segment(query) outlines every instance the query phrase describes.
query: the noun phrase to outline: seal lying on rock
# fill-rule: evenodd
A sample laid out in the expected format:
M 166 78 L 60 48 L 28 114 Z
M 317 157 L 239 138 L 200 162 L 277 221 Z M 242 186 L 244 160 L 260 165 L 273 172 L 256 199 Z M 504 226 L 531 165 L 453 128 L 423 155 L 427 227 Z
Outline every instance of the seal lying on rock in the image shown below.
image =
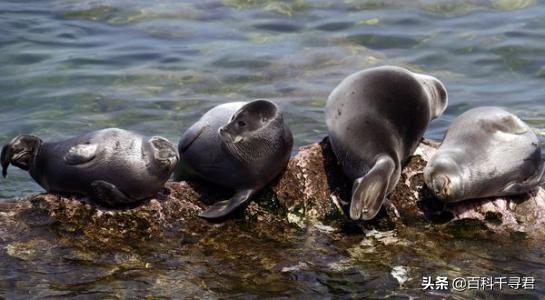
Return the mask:
M 181 162 L 175 175 L 176 180 L 190 179 L 196 176 L 200 178 L 237 191 L 231 198 L 214 204 L 205 211 L 199 215 L 207 219 L 215 219 L 224 217 L 246 202 L 260 189 L 277 176 L 286 166 L 289 160 L 293 144 L 292 132 L 284 122 L 282 115 L 277 105 L 270 101 L 261 99 L 248 102 L 236 102 L 219 105 L 213 108 L 203 115 L 200 120 L 190 127 L 184 134 L 179 144 Z
M 333 150 L 344 172 L 353 182 L 350 210 L 350 217 L 355 220 L 359 219 L 368 220 L 374 218 L 379 211 L 385 198 L 394 188 L 399 179 L 403 164 L 416 149 L 430 121 L 443 113 L 447 105 L 447 93 L 443 84 L 437 79 L 431 76 L 413 73 L 403 68 L 384 66 L 361 71 L 347 77 L 330 93 L 325 109 L 326 121 L 329 135 Z
M 57 193 L 86 195 L 109 206 L 115 206 L 131 204 L 154 196 L 163 186 L 174 170 L 179 158 L 176 148 L 167 139 L 156 136 L 148 139 L 138 134 L 120 129 L 110 128 L 87 133 L 83 135 L 58 142 L 43 142 L 40 138 L 30 135 L 19 135 L 2 148 L 1 157 L 2 173 L 5 178 L 10 163 L 29 172 L 33 179 L 47 191 Z
M 449 127 L 440 148 L 431 158 L 424 171 L 424 177 L 426 184 L 438 198 L 446 202 L 456 202 L 468 199 L 522 194 L 537 188 L 542 179 L 545 168 L 542 161 L 538 138 L 534 132 L 522 121 L 516 116 L 498 107 L 478 107 L 470 110 L 457 117 Z

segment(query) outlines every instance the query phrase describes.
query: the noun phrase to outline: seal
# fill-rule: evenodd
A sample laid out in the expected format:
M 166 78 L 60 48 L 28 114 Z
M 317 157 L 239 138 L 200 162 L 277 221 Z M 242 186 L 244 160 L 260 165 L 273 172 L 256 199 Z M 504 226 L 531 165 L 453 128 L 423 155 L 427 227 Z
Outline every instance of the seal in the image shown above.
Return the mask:
M 426 184 L 440 200 L 449 203 L 470 199 L 523 194 L 537 188 L 542 179 L 545 168 L 542 159 L 538 138 L 531 128 L 516 116 L 498 107 L 479 107 L 470 110 L 457 117 L 448 128 L 443 141 L 438 150 L 431 158 L 424 170 L 424 179 Z
M 84 195 L 90 198 L 108 206 L 122 206 L 136 203 L 153 196 L 161 189 L 176 167 L 179 157 L 176 147 L 163 137 L 155 136 L 148 139 L 138 134 L 117 128 L 109 128 L 88 133 L 80 136 L 57 142 L 43 142 L 40 138 L 30 135 L 21 135 L 16 137 L 2 148 L 1 155 L 2 175 L 6 177 L 9 163 L 29 172 L 32 178 L 47 191 L 55 193 Z
M 249 102 L 235 102 L 218 105 L 207 112 L 183 134 L 178 146 L 181 162 L 175 174 L 175 180 L 190 180 L 197 177 L 236 191 L 230 199 L 215 203 L 198 216 L 207 219 L 217 219 L 225 217 L 250 199 L 255 193 L 280 174 L 286 167 L 290 157 L 293 144 L 293 138 L 290 130 L 283 120 L 282 113 L 276 104 L 268 100 L 260 99 Z
M 330 94 L 325 107 L 326 124 L 332 148 L 345 174 L 353 182 L 350 209 L 350 217 L 355 220 L 361 219 L 368 220 L 373 219 L 379 211 L 387 195 L 393 190 L 399 179 L 402 168 L 411 154 L 415 151 L 430 121 L 441 115 L 446 108 L 448 99 L 444 85 L 435 77 L 414 73 L 402 68 L 390 66 L 383 66 L 360 71 L 345 78 Z

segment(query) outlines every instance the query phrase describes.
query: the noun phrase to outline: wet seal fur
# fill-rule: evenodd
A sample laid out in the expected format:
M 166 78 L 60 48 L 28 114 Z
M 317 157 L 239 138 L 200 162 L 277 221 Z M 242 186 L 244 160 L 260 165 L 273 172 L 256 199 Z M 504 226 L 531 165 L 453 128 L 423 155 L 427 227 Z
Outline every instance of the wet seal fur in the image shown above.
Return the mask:
M 16 137 L 2 148 L 1 156 L 2 174 L 6 177 L 9 163 L 29 172 L 32 178 L 47 191 L 53 193 L 85 195 L 105 205 L 115 207 L 133 204 L 152 197 L 159 192 L 174 170 L 179 160 L 177 149 L 167 139 L 157 136 L 147 139 L 139 134 L 116 128 L 109 128 L 88 133 L 80 136 L 57 142 L 43 142 L 40 138 L 30 135 L 21 135 Z
M 498 107 L 478 107 L 465 112 L 454 120 L 447 130 L 444 140 L 437 151 L 431 158 L 424 171 L 424 178 L 427 186 L 432 190 L 436 197 L 447 203 L 457 202 L 470 199 L 523 194 L 536 189 L 542 180 L 545 167 L 542 161 L 539 141 L 535 133 L 521 120 L 516 116 Z
M 267 100 L 259 99 L 249 102 L 235 102 L 218 105 L 207 112 L 184 133 L 178 147 L 181 158 L 181 162 L 175 174 L 175 180 L 190 180 L 196 177 L 235 190 L 235 194 L 229 199 L 215 203 L 198 216 L 207 219 L 219 219 L 223 218 L 244 204 L 258 191 L 282 172 L 286 167 L 290 157 L 293 144 L 293 138 L 290 130 L 283 120 L 282 113 L 275 103 Z
M 413 73 L 403 68 L 388 66 L 383 66 L 360 71 L 345 78 L 330 94 L 325 107 L 326 124 L 333 150 L 344 172 L 353 183 L 350 210 L 350 217 L 355 220 L 361 219 L 368 220 L 373 219 L 379 211 L 386 197 L 394 188 L 399 179 L 402 167 L 418 145 L 430 121 L 443 113 L 446 108 L 448 100 L 446 89 L 439 80 L 431 76 Z

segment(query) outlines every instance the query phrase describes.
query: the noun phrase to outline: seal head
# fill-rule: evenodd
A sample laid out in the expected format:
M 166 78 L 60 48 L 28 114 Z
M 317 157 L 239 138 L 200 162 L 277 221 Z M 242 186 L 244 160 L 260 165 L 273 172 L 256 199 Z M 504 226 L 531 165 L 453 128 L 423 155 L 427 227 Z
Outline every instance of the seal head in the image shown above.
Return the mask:
M 427 165 L 424 172 L 424 178 L 425 182 L 429 183 L 428 187 L 430 187 L 435 195 L 440 199 L 446 202 L 449 202 L 460 197 L 464 189 L 464 182 L 462 179 L 466 174 L 459 163 L 455 159 L 460 155 L 464 155 L 461 153 L 455 153 L 453 151 L 450 155 L 446 155 L 440 158 L 434 160 Z
M 478 107 L 465 112 L 455 119 L 449 127 L 442 143 L 436 153 L 432 156 L 424 170 L 424 179 L 426 184 L 440 200 L 449 203 L 470 199 L 523 194 L 537 188 L 542 179 L 545 167 L 542 161 L 538 138 L 532 130 L 521 120 L 516 116 L 498 107 Z
M 278 126 L 283 124 L 282 116 L 279 112 L 278 107 L 273 103 L 267 100 L 260 99 L 251 102 L 245 105 L 235 112 L 228 123 L 218 129 L 218 133 L 222 142 L 226 149 L 236 157 L 240 158 L 241 162 L 248 162 L 258 160 L 269 152 L 275 149 L 267 149 L 272 146 L 267 135 L 274 132 Z
M 4 178 L 7 176 L 7 170 L 10 163 L 19 168 L 28 171 L 33 163 L 36 156 L 43 141 L 38 137 L 31 135 L 20 135 L 15 138 L 9 143 L 3 146 L 1 153 L 2 174 Z

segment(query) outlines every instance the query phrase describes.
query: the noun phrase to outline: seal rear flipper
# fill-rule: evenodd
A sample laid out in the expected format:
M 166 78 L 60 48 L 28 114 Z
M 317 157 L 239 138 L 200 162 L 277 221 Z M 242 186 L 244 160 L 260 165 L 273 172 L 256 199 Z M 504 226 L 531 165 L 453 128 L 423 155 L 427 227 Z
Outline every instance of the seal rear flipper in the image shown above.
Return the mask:
M 110 206 L 117 206 L 131 204 L 137 201 L 129 198 L 114 185 L 108 182 L 100 180 L 96 180 L 91 183 L 91 187 L 92 193 L 90 196 L 95 199 Z
M 245 190 L 241 190 L 236 192 L 234 196 L 227 200 L 221 201 L 214 204 L 208 207 L 208 209 L 199 214 L 199 217 L 211 220 L 215 219 L 219 219 L 225 217 L 229 214 L 248 201 L 250 198 L 256 191 L 252 189 Z
M 1 158 L 2 174 L 4 178 L 7 176 L 7 170 L 9 166 L 11 159 L 13 155 L 11 148 L 9 145 L 4 145 L 1 152 Z
M 389 189 L 390 179 L 395 170 L 395 164 L 391 157 L 381 155 L 369 172 L 364 176 L 356 179 L 353 185 L 350 209 L 350 217 L 354 220 L 370 220 L 374 218 L 380 210 Z
M 545 171 L 545 163 L 542 163 L 540 167 L 536 172 L 536 173 L 522 182 L 511 182 L 506 185 L 500 192 L 506 195 L 511 195 L 522 194 L 530 191 L 537 188 L 542 182 Z

